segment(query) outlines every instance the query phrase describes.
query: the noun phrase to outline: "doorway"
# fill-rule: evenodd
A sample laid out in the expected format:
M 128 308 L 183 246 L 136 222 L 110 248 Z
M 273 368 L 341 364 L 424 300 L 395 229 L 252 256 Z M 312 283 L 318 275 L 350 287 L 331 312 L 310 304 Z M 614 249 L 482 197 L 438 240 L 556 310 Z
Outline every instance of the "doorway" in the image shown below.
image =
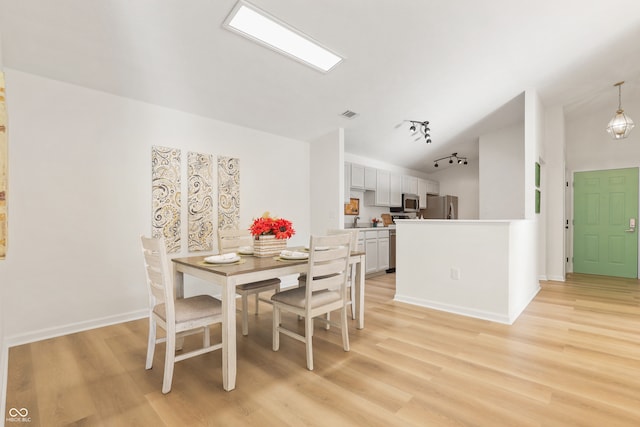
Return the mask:
M 579 273 L 634 278 L 638 278 L 638 239 L 636 229 L 636 222 L 638 218 L 638 168 L 580 172 L 574 172 L 574 196 L 573 271 Z

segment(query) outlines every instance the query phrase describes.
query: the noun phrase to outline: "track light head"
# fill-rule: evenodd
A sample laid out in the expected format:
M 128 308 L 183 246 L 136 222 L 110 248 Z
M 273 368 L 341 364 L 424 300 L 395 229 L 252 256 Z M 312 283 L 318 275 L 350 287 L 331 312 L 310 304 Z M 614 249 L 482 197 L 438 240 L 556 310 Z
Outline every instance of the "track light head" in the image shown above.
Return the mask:
M 453 159 L 451 158 L 449 158 L 449 164 L 452 164 L 453 163 Z
M 458 159 L 458 164 L 462 164 L 463 162 L 463 160 L 462 159 Z
M 415 134 L 419 132 L 421 136 L 424 136 L 426 142 L 431 144 L 430 134 L 429 121 L 404 120 L 404 122 L 410 122 L 410 131 Z M 420 139 L 416 139 L 417 142 Z
M 462 164 L 467 165 L 468 164 L 467 160 L 464 160 L 464 163 Z
M 434 165 L 435 168 L 436 166 L 436 168 L 440 166 L 438 164 L 437 161 Z

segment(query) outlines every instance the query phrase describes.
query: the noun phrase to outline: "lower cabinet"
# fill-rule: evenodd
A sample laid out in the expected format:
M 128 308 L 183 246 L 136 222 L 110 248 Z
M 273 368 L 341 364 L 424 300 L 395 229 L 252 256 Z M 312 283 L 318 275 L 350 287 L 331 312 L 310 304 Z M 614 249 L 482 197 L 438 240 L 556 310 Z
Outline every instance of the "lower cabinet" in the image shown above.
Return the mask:
M 389 268 L 389 230 L 366 230 L 364 238 L 364 248 L 366 255 L 366 274 L 370 274 L 374 273 L 383 272 Z

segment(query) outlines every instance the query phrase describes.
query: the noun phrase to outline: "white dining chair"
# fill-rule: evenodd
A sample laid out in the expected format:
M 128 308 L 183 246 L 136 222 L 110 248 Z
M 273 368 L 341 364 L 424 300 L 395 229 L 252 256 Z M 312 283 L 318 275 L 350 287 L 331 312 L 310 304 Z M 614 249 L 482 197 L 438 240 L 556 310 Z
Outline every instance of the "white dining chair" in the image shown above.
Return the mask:
M 312 345 L 314 317 L 341 328 L 344 351 L 349 351 L 349 345 L 347 315 L 347 279 L 349 267 L 350 245 L 351 237 L 348 233 L 330 236 L 314 236 L 310 237 L 309 260 L 306 275 L 306 282 L 303 287 L 291 288 L 274 294 L 271 298 L 273 305 L 273 350 L 278 352 L 280 345 L 280 333 L 305 343 L 306 351 L 307 368 L 313 371 L 313 350 Z M 305 322 L 304 335 L 283 326 L 281 320 L 282 311 L 290 312 L 304 318 Z M 321 317 L 335 310 L 340 310 L 340 323 L 333 322 Z
M 156 343 L 166 342 L 164 372 L 162 393 L 166 394 L 171 390 L 174 366 L 176 362 L 222 348 L 222 343 L 210 344 L 210 326 L 222 322 L 222 310 L 220 301 L 208 295 L 200 295 L 187 298 L 175 299 L 173 279 L 163 238 L 149 238 L 141 235 L 142 248 L 149 294 L 149 330 L 146 363 L 146 369 L 152 368 Z M 203 344 L 202 348 L 176 355 L 176 338 L 194 333 L 203 333 Z M 166 331 L 166 338 L 157 338 L 155 333 L 158 325 Z
M 277 292 L 280 290 L 281 280 L 276 278 L 236 286 L 236 293 L 241 296 L 242 314 L 242 335 L 248 336 L 248 299 L 250 295 L 255 295 L 255 314 L 259 314 L 259 302 L 262 301 L 271 305 L 270 299 L 260 298 L 260 293 L 271 291 Z M 218 249 L 221 254 L 232 252 L 236 252 L 243 247 L 253 247 L 253 238 L 248 230 L 228 229 L 218 229 Z
M 355 305 L 354 303 L 355 299 L 355 287 L 356 265 L 352 264 L 349 269 L 347 284 L 349 297 L 350 297 L 348 303 L 351 307 L 351 311 L 352 319 L 356 320 Z M 350 248 L 352 252 L 357 251 L 357 244 L 359 236 L 359 230 L 355 228 L 353 229 L 329 229 L 327 232 L 328 235 L 332 235 L 349 233 L 351 236 Z

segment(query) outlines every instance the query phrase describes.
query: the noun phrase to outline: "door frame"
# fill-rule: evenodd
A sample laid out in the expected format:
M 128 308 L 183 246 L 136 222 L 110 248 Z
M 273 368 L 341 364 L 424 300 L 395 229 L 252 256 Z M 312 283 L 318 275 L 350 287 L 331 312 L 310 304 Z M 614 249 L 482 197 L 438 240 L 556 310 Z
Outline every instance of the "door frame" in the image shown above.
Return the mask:
M 576 172 L 593 172 L 623 169 L 638 169 L 639 183 L 638 187 L 639 191 L 638 204 L 638 213 L 640 217 L 640 166 L 630 166 L 622 167 L 613 167 L 605 169 L 600 168 L 596 169 L 590 168 L 566 170 L 566 181 L 564 181 L 569 183 L 568 187 L 564 186 L 569 195 L 564 199 L 567 201 L 567 206 L 565 206 L 565 214 L 566 212 L 565 225 L 567 220 L 569 221 L 569 228 L 565 230 L 565 251 L 568 261 L 566 261 L 565 275 L 574 271 L 573 266 L 573 247 L 574 231 L 573 220 L 574 214 L 573 210 L 575 201 L 574 200 L 574 192 L 573 177 Z M 638 273 L 636 278 L 640 278 L 640 235 L 638 238 Z M 640 229 L 636 226 L 637 232 L 640 233 Z M 640 218 L 636 218 L 637 223 Z

